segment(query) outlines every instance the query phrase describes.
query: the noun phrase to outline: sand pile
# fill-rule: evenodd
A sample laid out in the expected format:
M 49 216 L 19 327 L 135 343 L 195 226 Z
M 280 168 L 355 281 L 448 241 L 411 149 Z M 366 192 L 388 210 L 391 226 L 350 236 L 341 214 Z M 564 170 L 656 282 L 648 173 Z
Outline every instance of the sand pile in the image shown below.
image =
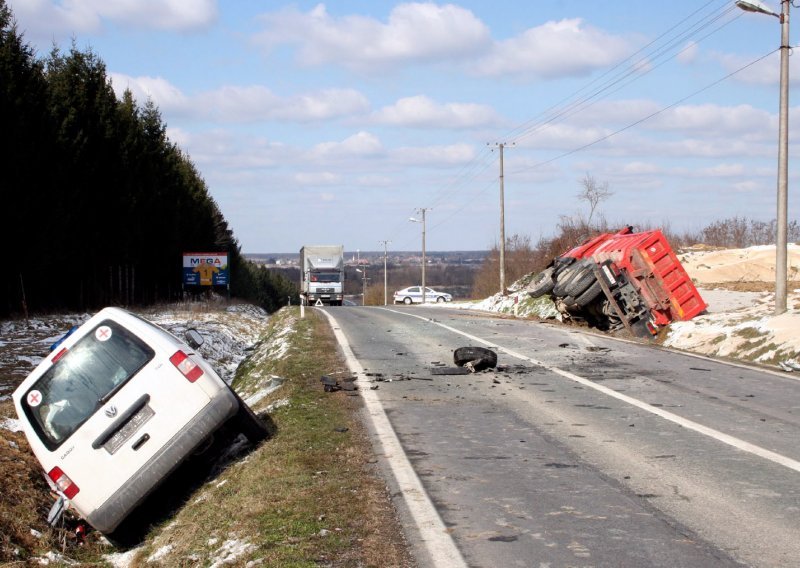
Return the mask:
M 786 362 L 793 363 L 800 359 L 800 290 L 789 289 L 786 313 L 779 316 L 774 315 L 774 292 L 738 292 L 716 289 L 703 285 L 732 282 L 775 282 L 775 246 L 758 246 L 745 249 L 693 250 L 679 256 L 684 268 L 696 284 L 701 295 L 709 305 L 707 313 L 696 317 L 689 321 L 672 323 L 664 345 L 704 354 L 758 362 L 786 369 Z M 789 280 L 800 280 L 800 246 L 793 244 L 789 246 Z
M 725 282 L 774 282 L 776 261 L 775 246 L 770 245 L 738 249 L 708 250 L 691 250 L 679 255 L 679 259 L 696 284 L 720 283 Z M 788 274 L 789 280 L 800 280 L 800 245 L 790 244 L 788 248 Z

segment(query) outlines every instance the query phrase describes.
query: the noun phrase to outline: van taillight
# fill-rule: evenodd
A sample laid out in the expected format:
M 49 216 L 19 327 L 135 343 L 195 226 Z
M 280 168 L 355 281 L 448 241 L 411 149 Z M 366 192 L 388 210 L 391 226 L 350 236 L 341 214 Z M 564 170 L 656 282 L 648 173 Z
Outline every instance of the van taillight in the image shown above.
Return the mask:
M 203 375 L 203 370 L 191 358 L 181 351 L 178 351 L 170 357 L 170 361 L 190 382 L 194 382 Z
M 75 485 L 67 475 L 58 467 L 55 467 L 47 474 L 61 492 L 69 499 L 71 499 L 80 491 L 77 485 Z

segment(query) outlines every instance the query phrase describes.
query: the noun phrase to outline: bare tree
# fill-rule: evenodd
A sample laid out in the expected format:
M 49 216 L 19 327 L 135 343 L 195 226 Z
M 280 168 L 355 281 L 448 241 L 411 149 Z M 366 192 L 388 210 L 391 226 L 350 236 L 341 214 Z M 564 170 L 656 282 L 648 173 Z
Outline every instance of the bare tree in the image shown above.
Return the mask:
M 608 182 L 599 182 L 591 174 L 586 173 L 584 178 L 579 181 L 583 189 L 577 196 L 579 200 L 588 202 L 589 208 L 589 215 L 586 224 L 590 226 L 594 213 L 600 202 L 605 200 L 614 194 L 609 188 Z

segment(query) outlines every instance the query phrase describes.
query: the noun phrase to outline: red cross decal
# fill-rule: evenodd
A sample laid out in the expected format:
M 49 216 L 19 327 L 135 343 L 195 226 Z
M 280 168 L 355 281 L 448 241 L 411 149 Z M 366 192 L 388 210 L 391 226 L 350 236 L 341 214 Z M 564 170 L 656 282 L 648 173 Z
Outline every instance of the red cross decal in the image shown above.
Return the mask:
M 41 395 L 42 394 L 37 391 L 33 391 L 28 394 L 27 400 L 28 398 L 28 404 L 32 406 L 34 406 L 38 405 L 41 401 L 40 397 Z
M 103 326 L 97 330 L 97 338 L 102 340 L 103 339 L 108 339 L 110 331 L 110 328 Z

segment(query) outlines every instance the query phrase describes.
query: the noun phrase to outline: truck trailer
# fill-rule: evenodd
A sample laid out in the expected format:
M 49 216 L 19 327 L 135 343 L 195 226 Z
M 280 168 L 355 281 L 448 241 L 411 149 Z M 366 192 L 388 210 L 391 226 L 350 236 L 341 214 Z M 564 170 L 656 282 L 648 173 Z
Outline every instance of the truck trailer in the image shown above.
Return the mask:
M 344 245 L 305 245 L 300 250 L 301 283 L 300 281 L 301 296 L 306 305 L 320 305 L 341 306 L 344 298 Z
M 561 314 L 582 318 L 595 327 L 613 331 L 624 328 L 632 335 L 640 337 L 654 337 L 660 328 L 674 321 L 684 321 L 704 312 L 707 306 L 661 231 L 633 232 L 631 227 L 626 227 L 616 233 L 604 233 L 589 239 L 553 260 L 548 267 L 534 278 L 528 293 L 534 297 L 550 294 Z

